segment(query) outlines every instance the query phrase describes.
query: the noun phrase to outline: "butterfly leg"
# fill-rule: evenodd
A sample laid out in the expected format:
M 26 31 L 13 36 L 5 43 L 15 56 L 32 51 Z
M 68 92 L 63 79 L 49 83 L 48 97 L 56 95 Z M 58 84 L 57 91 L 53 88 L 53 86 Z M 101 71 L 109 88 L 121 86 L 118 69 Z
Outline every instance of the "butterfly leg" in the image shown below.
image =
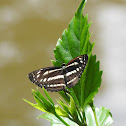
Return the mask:
M 68 89 L 64 88 L 63 90 L 66 95 L 66 93 L 70 94 L 70 91 Z
M 63 91 L 64 91 L 64 95 L 69 99 L 70 99 L 70 96 L 67 94 L 70 94 L 70 91 L 69 90 L 65 88 Z

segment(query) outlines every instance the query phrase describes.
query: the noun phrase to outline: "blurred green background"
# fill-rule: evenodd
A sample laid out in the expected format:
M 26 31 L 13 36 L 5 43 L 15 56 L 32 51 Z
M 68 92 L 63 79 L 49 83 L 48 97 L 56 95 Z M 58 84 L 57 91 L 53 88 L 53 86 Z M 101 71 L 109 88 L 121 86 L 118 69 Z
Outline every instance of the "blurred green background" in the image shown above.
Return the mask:
M 26 75 L 34 70 L 53 65 L 49 60 L 54 60 L 53 50 L 59 37 L 60 37 L 64 29 L 68 27 L 68 25 L 77 9 L 81 1 L 82 0 L 0 0 L 0 85 L 0 126 L 50 126 L 49 122 L 42 119 L 36 119 L 37 116 L 43 113 L 37 110 L 36 110 L 22 100 L 22 98 L 28 99 L 30 101 L 35 102 L 31 93 L 31 89 L 37 89 L 36 85 L 32 84 Z M 84 11 L 84 15 L 88 13 L 89 15 L 89 21 L 93 22 L 89 31 L 93 33 L 91 38 L 91 42 L 97 41 L 92 53 L 97 54 L 97 60 L 101 60 L 100 65 L 103 70 L 102 83 L 98 93 L 95 98 L 95 103 L 98 107 L 103 106 L 109 109 L 112 113 L 114 120 L 113 126 L 125 126 L 126 108 L 126 71 L 126 29 L 126 0 L 88 0 Z M 58 93 L 49 93 L 53 99 L 58 99 L 59 96 Z

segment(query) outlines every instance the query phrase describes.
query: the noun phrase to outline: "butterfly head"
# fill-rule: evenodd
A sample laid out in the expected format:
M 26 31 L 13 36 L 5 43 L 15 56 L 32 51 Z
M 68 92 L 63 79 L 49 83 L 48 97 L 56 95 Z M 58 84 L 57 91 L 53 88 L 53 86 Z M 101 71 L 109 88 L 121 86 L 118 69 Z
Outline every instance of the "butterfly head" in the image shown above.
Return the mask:
M 62 68 L 64 69 L 66 65 L 64 64 L 66 63 L 62 63 Z
M 66 66 L 65 65 L 65 63 L 62 63 L 62 67 Z

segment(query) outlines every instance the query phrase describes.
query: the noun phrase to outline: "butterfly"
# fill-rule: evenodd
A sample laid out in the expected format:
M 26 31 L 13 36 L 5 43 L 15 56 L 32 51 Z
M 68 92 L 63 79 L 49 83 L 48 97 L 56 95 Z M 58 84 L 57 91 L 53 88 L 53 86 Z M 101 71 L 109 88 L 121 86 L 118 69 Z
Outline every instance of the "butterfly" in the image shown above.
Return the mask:
M 85 68 L 88 61 L 88 55 L 86 54 L 79 56 L 75 58 L 70 61 L 65 65 L 65 63 L 62 64 L 62 67 L 55 66 L 51 67 L 42 68 L 34 71 L 28 74 L 29 79 L 34 83 L 40 87 L 42 88 L 43 86 L 48 91 L 55 92 L 63 90 L 66 90 L 66 86 L 68 88 L 70 88 L 76 85 L 80 79 L 83 72 Z

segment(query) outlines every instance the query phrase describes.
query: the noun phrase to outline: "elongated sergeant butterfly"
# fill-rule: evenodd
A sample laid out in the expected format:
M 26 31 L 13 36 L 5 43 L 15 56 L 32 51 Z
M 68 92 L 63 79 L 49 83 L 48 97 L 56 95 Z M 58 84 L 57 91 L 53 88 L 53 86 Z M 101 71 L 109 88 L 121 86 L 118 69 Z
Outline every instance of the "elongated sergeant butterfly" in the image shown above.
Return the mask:
M 62 67 L 55 66 L 51 67 L 47 67 L 45 68 L 39 69 L 28 74 L 29 79 L 34 83 L 40 87 L 44 87 L 48 91 L 54 92 L 52 91 L 58 92 L 56 91 L 66 90 L 66 85 L 69 89 L 70 88 L 76 85 L 80 79 L 83 72 L 85 68 L 88 61 L 88 57 L 86 54 L 79 56 L 75 58 L 70 61 L 65 65 L 63 62 Z

